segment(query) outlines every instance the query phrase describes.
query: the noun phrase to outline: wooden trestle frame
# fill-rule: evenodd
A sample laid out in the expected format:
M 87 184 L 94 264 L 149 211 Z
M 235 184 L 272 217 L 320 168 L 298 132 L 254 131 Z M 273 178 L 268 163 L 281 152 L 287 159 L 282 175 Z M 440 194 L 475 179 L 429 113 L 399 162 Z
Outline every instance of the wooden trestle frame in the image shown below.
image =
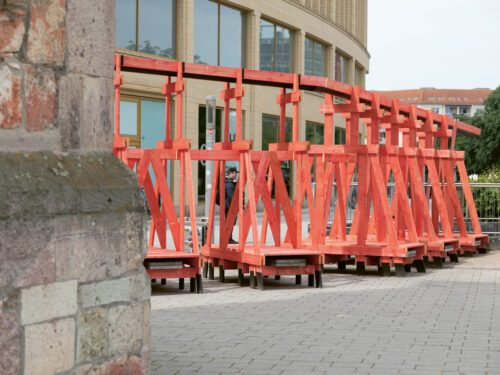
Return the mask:
M 197 228 L 191 165 L 191 141 L 182 138 L 182 94 L 184 90 L 183 69 L 183 62 L 171 62 L 167 63 L 171 71 L 176 73 L 177 78 L 176 82 L 171 82 L 171 77 L 167 75 L 163 90 L 165 97 L 165 141 L 157 141 L 157 149 L 141 149 L 127 148 L 127 139 L 120 137 L 119 112 L 120 85 L 124 83 L 121 74 L 121 67 L 132 68 L 136 66 L 133 60 L 129 63 L 127 59 L 117 55 L 115 59 L 115 132 L 114 153 L 131 169 L 136 171 L 139 184 L 144 190 L 151 213 L 151 218 L 147 252 L 144 264 L 147 272 L 152 279 L 161 279 L 163 284 L 168 278 L 179 278 L 179 288 L 184 289 L 184 278 L 190 278 L 190 292 L 202 293 L 201 262 Z M 168 160 L 179 161 L 179 213 L 176 212 L 167 179 L 167 164 Z M 188 199 L 189 215 L 191 225 L 192 249 L 185 249 L 185 234 L 184 230 L 186 217 L 185 206 L 186 194 Z M 170 134 L 171 124 L 170 107 L 172 94 L 176 94 L 176 139 L 171 139 Z M 167 225 L 169 225 L 175 249 L 167 249 Z M 151 167 L 155 177 L 154 187 L 150 173 Z M 155 246 L 155 236 L 157 236 L 160 246 Z M 147 66 L 152 60 L 140 61 Z
M 119 109 L 119 88 L 122 81 L 120 70 L 167 76 L 163 91 L 166 96 L 166 125 L 169 130 L 170 94 L 177 94 L 177 140 L 170 140 L 168 130 L 165 141 L 159 142 L 155 150 L 128 149 L 126 139 L 119 137 L 119 110 L 116 111 L 114 153 L 132 168 L 136 165 L 140 184 L 144 187 L 152 213 L 150 248 L 146 261 L 152 256 L 154 233 L 158 235 L 163 253 L 167 252 L 164 240 L 166 223 L 171 227 L 177 252 L 196 259 L 196 264 L 185 268 L 199 275 L 200 254 L 205 262 L 204 275 L 214 279 L 214 267 L 219 267 L 219 279 L 224 281 L 224 269 L 238 269 L 238 281 L 242 286 L 245 272 L 250 274 L 250 286 L 262 288 L 264 276 L 296 275 L 296 281 L 300 283 L 301 275 L 309 275 L 309 285 L 321 286 L 321 266 L 326 263 L 336 263 L 343 269 L 347 261 L 354 260 L 359 271 L 363 271 L 366 265 L 378 265 L 383 274 L 389 274 L 392 265 L 400 276 L 409 271 L 412 264 L 421 272 L 425 272 L 425 261 L 432 260 L 439 266 L 446 256 L 457 262 L 459 253 L 470 253 L 486 248 L 489 236 L 482 234 L 463 160 L 465 154 L 453 150 L 457 131 L 480 136 L 480 129 L 459 121 L 323 77 L 319 77 L 182 63 L 125 56 L 116 56 L 115 105 Z M 224 101 L 224 139 L 211 150 L 193 150 L 188 140 L 182 139 L 182 105 L 183 77 L 226 82 L 220 98 Z M 276 101 L 280 108 L 279 142 L 269 146 L 269 151 L 252 151 L 253 142 L 242 138 L 242 102 L 245 92 L 243 84 L 269 86 L 281 89 Z M 198 250 L 191 167 L 191 160 L 214 160 L 215 164 L 208 222 L 207 244 Z M 302 98 L 301 90 L 324 93 L 325 101 L 319 110 L 325 117 L 323 145 L 311 145 L 298 139 L 299 104 Z M 186 253 L 183 247 L 185 204 L 179 204 L 179 216 L 175 212 L 169 188 L 165 181 L 165 160 L 180 160 L 180 202 L 184 202 L 186 182 L 194 244 L 193 254 Z M 216 221 L 215 204 L 218 184 L 222 205 L 225 200 L 225 166 L 228 161 L 239 161 L 240 174 L 227 216 L 221 208 L 218 217 L 220 232 L 218 240 L 213 238 L 213 225 Z M 455 167 L 459 173 L 470 214 L 474 233 L 467 233 L 454 180 Z M 353 177 L 358 174 L 358 198 L 351 227 L 348 232 L 346 200 Z M 346 145 L 333 145 L 333 116 L 336 112 L 346 120 Z M 294 197 L 287 191 L 280 165 L 284 160 L 295 164 Z M 285 111 L 287 103 L 293 106 L 292 142 L 285 142 Z M 236 139 L 229 142 L 229 112 L 231 99 L 236 101 Z M 302 214 L 303 202 L 312 218 L 310 234 L 302 237 Z M 359 144 L 359 123 L 367 125 L 367 144 Z M 239 231 L 238 244 L 228 244 L 237 217 Z M 392 177 L 395 184 L 395 194 L 390 202 L 385 188 Z M 258 226 L 256 206 L 260 200 L 264 207 L 262 224 Z M 333 223 L 329 223 L 334 185 L 337 191 Z M 156 178 L 156 187 L 152 186 L 148 171 L 151 162 Z M 386 145 L 379 145 L 380 128 L 386 129 Z M 283 218 L 287 230 L 282 241 L 280 224 Z M 273 245 L 266 243 L 268 225 L 272 235 Z M 436 138 L 440 138 L 440 150 L 435 150 Z M 177 82 L 170 83 L 171 76 L 177 76 Z M 247 241 L 251 229 L 253 242 Z M 454 232 L 454 219 L 459 233 Z M 313 190 L 311 174 L 316 182 Z M 157 203 L 161 195 L 161 208 Z

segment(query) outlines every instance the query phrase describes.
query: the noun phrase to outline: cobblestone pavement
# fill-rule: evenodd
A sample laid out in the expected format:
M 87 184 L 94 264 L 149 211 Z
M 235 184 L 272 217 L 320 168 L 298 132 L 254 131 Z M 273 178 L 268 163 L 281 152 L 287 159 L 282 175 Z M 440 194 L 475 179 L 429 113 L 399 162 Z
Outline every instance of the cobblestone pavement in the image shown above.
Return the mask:
M 423 275 L 413 271 L 406 277 L 380 277 L 375 268 L 367 267 L 367 275 L 357 276 L 352 268 L 340 274 L 333 265 L 326 268 L 323 277 L 324 289 L 308 288 L 306 277 L 301 286 L 295 286 L 295 278 L 265 279 L 265 291 L 238 286 L 236 273 L 226 272 L 226 283 L 204 279 L 204 294 L 198 295 L 183 291 L 177 290 L 177 280 L 169 280 L 166 286 L 154 285 L 152 296 L 152 374 L 455 374 L 500 374 L 500 251 L 493 251 L 485 255 L 477 255 L 472 258 L 461 258 L 458 264 L 445 263 L 444 269 L 430 269 Z

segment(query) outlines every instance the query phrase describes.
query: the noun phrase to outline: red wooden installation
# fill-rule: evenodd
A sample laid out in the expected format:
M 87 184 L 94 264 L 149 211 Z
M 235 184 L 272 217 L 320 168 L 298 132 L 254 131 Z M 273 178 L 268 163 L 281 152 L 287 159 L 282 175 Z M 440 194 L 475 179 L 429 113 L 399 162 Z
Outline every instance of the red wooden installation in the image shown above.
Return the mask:
M 139 184 L 144 190 L 151 213 L 150 233 L 148 243 L 148 249 L 144 263 L 147 272 L 152 279 L 158 279 L 179 278 L 179 287 L 183 287 L 185 277 L 190 279 L 190 289 L 199 293 L 202 291 L 201 262 L 197 230 L 190 155 L 191 141 L 182 138 L 182 94 L 184 90 L 183 69 L 183 62 L 176 63 L 177 82 L 172 82 L 169 75 L 163 87 L 166 105 L 165 141 L 157 141 L 157 149 L 138 149 L 126 148 L 126 139 L 119 137 L 119 126 L 119 85 L 124 81 L 119 78 L 121 66 L 127 66 L 127 56 L 121 61 L 118 55 L 116 59 L 115 90 L 115 129 L 115 144 L 114 151 L 131 169 L 136 170 Z M 177 215 L 167 177 L 168 161 L 178 161 L 180 174 L 179 195 L 179 215 Z M 185 247 L 184 229 L 185 225 L 185 210 L 186 184 L 192 239 L 192 252 Z M 170 106 L 172 93 L 176 95 L 177 114 L 176 119 L 176 139 L 172 141 L 170 133 Z M 175 249 L 167 249 L 167 225 L 170 229 Z M 151 168 L 156 179 L 154 187 L 150 173 Z M 158 239 L 159 246 L 155 246 L 155 235 Z
M 294 74 L 268 72 L 128 57 L 116 56 L 115 95 L 116 104 L 114 153 L 131 168 L 135 168 L 151 208 L 152 216 L 147 262 L 165 253 L 187 254 L 184 248 L 185 199 L 188 199 L 194 244 L 192 257 L 196 264 L 185 263 L 186 272 L 199 273 L 199 257 L 191 166 L 191 160 L 215 160 L 215 167 L 210 204 L 207 244 L 200 251 L 213 278 L 213 267 L 219 267 L 221 281 L 226 269 L 238 269 L 240 285 L 245 273 L 250 273 L 250 285 L 263 288 L 263 276 L 296 275 L 296 280 L 307 273 L 310 284 L 321 285 L 321 264 L 338 262 L 340 268 L 353 259 L 360 272 L 367 265 L 378 265 L 386 275 L 394 265 L 397 274 L 403 275 L 413 263 L 419 271 L 425 271 L 424 260 L 431 259 L 439 263 L 447 256 L 456 261 L 458 252 L 471 252 L 485 247 L 489 239 L 481 231 L 461 152 L 454 151 L 454 141 L 457 131 L 480 135 L 480 130 L 467 124 L 354 87 L 322 77 L 301 76 Z M 163 92 L 166 96 L 166 140 L 158 143 L 156 150 L 138 150 L 127 148 L 127 141 L 119 136 L 119 90 L 123 80 L 121 71 L 141 72 L 166 76 Z M 220 98 L 224 101 L 224 139 L 211 150 L 192 150 L 190 141 L 182 138 L 182 93 L 184 89 L 183 77 L 226 82 Z M 243 84 L 272 86 L 281 89 L 276 101 L 280 108 L 279 140 L 266 151 L 252 151 L 253 142 L 242 138 L 242 102 L 245 92 Z M 325 117 L 324 145 L 313 145 L 299 140 L 298 127 L 301 89 L 324 93 L 325 101 L 320 110 Z M 216 191 L 219 184 L 219 202 L 225 203 L 225 168 L 228 161 L 238 161 L 240 174 L 232 201 L 227 213 L 221 208 L 218 217 L 220 235 L 216 240 L 211 226 L 216 220 Z M 179 161 L 179 214 L 175 210 L 166 175 L 168 161 Z M 474 233 L 467 232 L 454 180 L 455 167 L 459 173 L 471 218 Z M 333 113 L 340 113 L 346 121 L 346 145 L 333 145 Z M 351 183 L 356 175 L 358 197 L 351 226 L 348 231 L 346 200 Z M 295 173 L 293 195 L 287 191 L 281 167 L 283 161 L 293 163 Z M 176 95 L 177 116 L 175 141 L 170 136 L 170 111 L 171 95 Z M 286 104 L 293 105 L 292 142 L 285 142 Z M 236 139 L 229 140 L 229 115 L 231 99 L 235 101 L 236 117 Z M 311 221 L 309 237 L 302 237 L 302 214 L 304 199 Z M 359 123 L 367 125 L 367 144 L 359 144 Z M 166 227 L 171 229 L 175 250 L 166 250 Z M 238 220 L 238 244 L 228 244 L 235 221 Z M 330 230 L 328 230 L 334 187 L 336 191 L 335 211 Z M 395 184 L 395 193 L 390 201 L 386 185 L 392 178 Z M 261 201 L 264 208 L 262 223 L 257 220 L 257 205 Z M 379 145 L 379 132 L 382 127 L 386 132 L 386 145 Z M 162 275 L 179 275 L 182 271 L 163 270 Z M 268 227 L 271 231 L 272 245 L 266 241 Z M 149 174 L 150 165 L 155 175 L 155 187 Z M 441 150 L 433 149 L 438 137 Z M 281 232 L 281 222 L 286 223 L 286 233 Z M 156 235 L 160 244 L 158 248 L 153 247 Z M 159 273 L 150 269 L 150 276 L 157 277 Z M 455 219 L 459 233 L 453 233 Z

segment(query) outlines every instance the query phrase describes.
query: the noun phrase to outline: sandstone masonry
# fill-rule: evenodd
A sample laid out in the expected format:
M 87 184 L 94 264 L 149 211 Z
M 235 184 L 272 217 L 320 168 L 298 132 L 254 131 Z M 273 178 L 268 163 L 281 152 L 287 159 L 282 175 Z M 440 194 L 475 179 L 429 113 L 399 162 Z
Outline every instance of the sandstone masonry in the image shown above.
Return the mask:
M 111 153 L 113 130 L 113 80 L 114 0 L 0 0 L 0 375 L 37 374 L 148 374 L 150 363 L 150 292 L 149 279 L 142 265 L 146 250 L 144 205 L 135 175 Z

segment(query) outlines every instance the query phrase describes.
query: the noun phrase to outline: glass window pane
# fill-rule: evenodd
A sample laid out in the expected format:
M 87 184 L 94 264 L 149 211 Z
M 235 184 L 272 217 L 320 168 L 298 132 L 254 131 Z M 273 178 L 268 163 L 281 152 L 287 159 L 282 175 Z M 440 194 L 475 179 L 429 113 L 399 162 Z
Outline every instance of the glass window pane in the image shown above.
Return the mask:
M 292 119 L 288 118 L 286 118 L 285 123 L 285 142 L 291 142 L 292 140 L 292 129 L 293 123 Z M 279 119 L 278 120 L 279 122 Z
M 316 131 L 315 140 L 316 144 L 320 145 L 324 144 L 324 126 L 320 125 L 322 124 L 317 124 L 316 127 Z
M 292 57 L 291 34 L 289 30 L 279 26 L 276 26 L 276 71 L 281 72 L 290 73 L 292 64 L 291 65 Z
M 151 54 L 175 58 L 175 31 L 176 27 L 175 23 L 176 17 L 174 16 L 175 4 L 175 0 L 139 0 L 139 51 Z
M 156 142 L 165 139 L 165 102 L 146 100 L 141 100 L 141 148 L 156 148 Z
M 274 71 L 274 28 L 275 28 L 274 24 L 268 22 L 260 19 L 260 70 L 270 71 Z
M 260 20 L 260 70 L 270 71 L 274 71 L 274 31 L 275 27 L 272 23 L 262 20 Z
M 346 57 L 341 56 L 342 62 L 343 60 L 343 64 L 342 66 L 343 72 L 342 74 L 343 78 L 342 82 L 344 83 L 348 83 L 348 61 Z
M 314 75 L 319 76 L 324 76 L 324 48 L 322 44 L 316 42 L 314 45 Z
M 262 150 L 269 150 L 269 143 L 277 143 L 278 139 L 277 118 L 273 116 L 262 115 Z
M 306 123 L 306 141 L 311 142 L 311 144 L 314 144 L 315 139 L 314 136 L 314 130 L 315 126 L 313 123 L 307 122 Z
M 306 38 L 305 41 L 305 63 L 304 74 L 309 75 L 313 75 L 313 60 L 314 46 L 314 42 L 310 39 Z
M 131 50 L 136 50 L 136 0 L 116 0 L 115 5 L 116 31 L 115 29 L 115 47 Z
M 220 65 L 230 67 L 243 67 L 244 37 L 244 14 L 237 10 L 221 5 L 220 8 L 220 33 L 221 37 L 220 44 Z
M 218 60 L 217 56 L 218 52 L 218 6 L 216 3 L 206 0 L 195 0 L 194 19 L 194 63 L 214 65 L 218 65 Z
M 138 116 L 138 102 L 120 101 L 120 133 L 123 135 L 133 135 L 137 136 L 138 134 L 137 126 Z

